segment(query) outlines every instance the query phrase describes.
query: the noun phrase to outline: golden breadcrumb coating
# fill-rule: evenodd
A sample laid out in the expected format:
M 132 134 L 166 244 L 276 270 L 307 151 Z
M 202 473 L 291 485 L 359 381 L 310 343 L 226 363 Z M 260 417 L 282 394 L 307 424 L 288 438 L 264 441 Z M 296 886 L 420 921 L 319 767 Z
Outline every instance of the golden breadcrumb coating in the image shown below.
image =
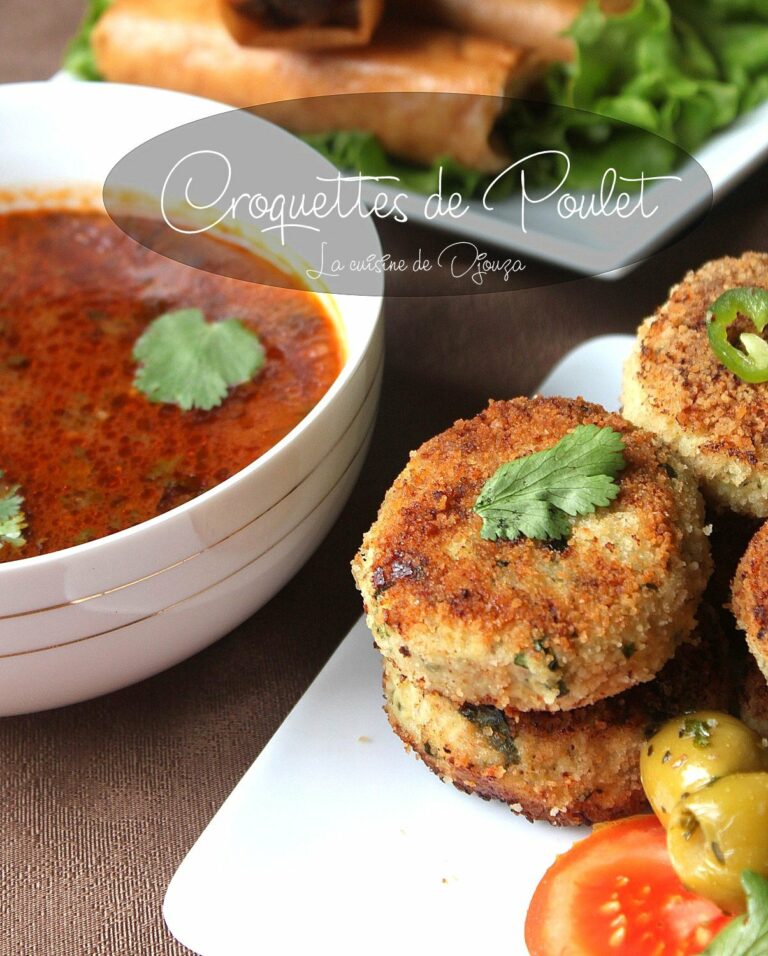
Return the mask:
M 693 629 L 696 609 L 710 573 L 709 547 L 703 527 L 703 503 L 690 471 L 655 437 L 636 429 L 619 416 L 580 399 L 524 398 L 494 403 L 470 421 L 459 421 L 416 451 L 388 494 L 353 563 L 353 572 L 364 599 L 369 624 L 380 650 L 405 676 L 460 703 L 466 701 L 525 710 L 568 710 L 620 692 L 640 682 L 651 680 Z M 611 427 L 623 434 L 627 466 L 620 476 L 620 494 L 611 505 L 575 520 L 570 538 L 562 548 L 538 540 L 490 541 L 480 538 L 481 518 L 471 510 L 483 485 L 502 463 L 552 446 L 577 426 L 590 423 Z
M 639 773 L 640 749 L 662 722 L 690 708 L 730 709 L 732 693 L 727 646 L 714 614 L 707 610 L 699 639 L 684 643 L 655 680 L 587 707 L 560 713 L 494 712 L 506 725 L 510 739 L 500 741 L 498 725 L 487 719 L 491 714 L 480 712 L 486 719 L 479 727 L 477 708 L 464 708 L 403 678 L 391 663 L 385 663 L 385 708 L 393 728 L 433 771 L 463 790 L 508 802 L 517 813 L 556 825 L 591 824 L 645 811 L 646 803 Z
M 750 658 L 742 683 L 739 696 L 739 715 L 741 720 L 764 738 L 768 738 L 768 684 L 765 677 L 754 660 Z
M 757 665 L 768 679 L 768 523 L 764 523 L 752 538 L 739 564 L 733 581 L 732 600 L 732 609 L 739 628 L 745 633 L 747 644 Z

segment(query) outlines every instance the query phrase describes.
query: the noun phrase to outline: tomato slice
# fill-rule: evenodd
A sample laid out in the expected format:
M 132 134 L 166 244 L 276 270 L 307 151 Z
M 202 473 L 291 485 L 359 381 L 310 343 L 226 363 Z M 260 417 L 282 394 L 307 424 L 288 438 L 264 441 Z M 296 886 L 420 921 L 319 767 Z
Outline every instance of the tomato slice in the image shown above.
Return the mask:
M 720 929 L 731 919 L 713 903 L 685 889 L 671 866 L 666 847 L 666 833 L 654 815 L 629 818 L 600 828 L 559 857 L 540 882 L 529 907 L 525 928 L 525 938 L 531 956 L 690 956 L 701 953 Z

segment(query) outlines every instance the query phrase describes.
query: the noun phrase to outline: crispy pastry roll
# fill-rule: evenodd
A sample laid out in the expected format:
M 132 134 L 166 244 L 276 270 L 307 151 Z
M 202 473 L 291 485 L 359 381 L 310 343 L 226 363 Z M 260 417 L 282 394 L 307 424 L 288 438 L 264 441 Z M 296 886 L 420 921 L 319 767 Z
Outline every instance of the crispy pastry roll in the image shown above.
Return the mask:
M 98 67 L 107 80 L 157 86 L 208 97 L 240 107 L 272 103 L 265 116 L 297 133 L 352 129 L 373 132 L 389 152 L 408 159 L 426 163 L 446 155 L 477 170 L 492 171 L 504 167 L 507 158 L 492 143 L 492 129 L 504 106 L 503 95 L 519 94 L 537 71 L 537 60 L 526 49 L 412 23 L 391 23 L 381 28 L 370 46 L 322 52 L 246 47 L 236 44 L 224 26 L 217 7 L 208 0 L 116 0 L 94 29 L 92 43 Z M 336 96 L 332 94 L 389 93 L 387 97 Z M 470 93 L 483 96 L 441 96 L 436 95 Z
M 419 4 L 408 0 L 390 0 L 393 16 L 409 15 L 465 33 L 471 33 L 503 42 L 536 47 L 541 57 L 547 60 L 566 60 L 572 58 L 573 48 L 571 40 L 563 35 L 583 7 L 586 0 L 420 0 Z M 631 7 L 633 0 L 603 0 L 601 6 L 607 13 L 620 13 Z
M 242 45 L 302 49 L 328 49 L 352 46 L 364 46 L 370 41 L 382 14 L 384 0 L 219 0 L 223 20 L 234 39 Z

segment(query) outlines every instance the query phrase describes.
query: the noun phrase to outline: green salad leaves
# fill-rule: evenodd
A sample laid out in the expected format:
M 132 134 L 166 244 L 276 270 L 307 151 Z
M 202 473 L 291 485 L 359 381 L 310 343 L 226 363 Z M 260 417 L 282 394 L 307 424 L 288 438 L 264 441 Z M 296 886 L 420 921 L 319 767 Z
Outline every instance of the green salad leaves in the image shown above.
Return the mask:
M 553 65 L 546 79 L 545 104 L 539 109 L 522 105 L 506 117 L 513 154 L 524 155 L 534 146 L 565 150 L 573 161 L 569 187 L 592 187 L 608 165 L 649 175 L 669 174 L 681 157 L 672 144 L 690 152 L 738 116 L 768 97 L 768 5 L 762 0 L 637 0 L 624 15 L 604 14 L 598 0 L 589 0 L 569 31 L 577 50 L 573 63 Z M 557 105 L 577 108 L 573 111 L 557 109 Z M 648 137 L 642 129 L 657 135 Z
M 192 308 L 163 314 L 150 324 L 134 345 L 133 355 L 139 366 L 133 384 L 152 401 L 174 403 L 184 410 L 196 409 L 209 410 L 219 405 L 225 398 L 229 388 L 250 381 L 266 361 L 264 349 L 257 335 L 236 319 L 207 323 L 201 310 Z
M 756 873 L 745 870 L 741 878 L 747 901 L 747 913 L 735 919 L 721 930 L 701 956 L 768 956 L 768 880 Z
M 498 128 L 514 159 L 543 150 L 561 150 L 571 158 L 569 188 L 590 188 L 598 185 L 606 168 L 613 166 L 626 175 L 660 176 L 672 172 L 681 162 L 680 150 L 693 151 L 719 130 L 768 97 L 768 4 L 763 0 L 637 0 L 627 12 L 619 15 L 604 14 L 598 0 L 589 0 L 568 31 L 577 52 L 572 63 L 554 63 L 531 101 L 512 101 Z M 399 175 L 406 186 L 426 192 L 435 190 L 440 163 L 445 164 L 444 189 L 470 196 L 485 189 L 490 179 L 455 163 L 437 159 L 429 168 L 418 169 L 391 159 L 372 134 L 349 132 L 305 137 L 336 165 L 374 175 Z M 555 157 L 546 158 L 528 170 L 529 180 L 544 186 L 559 182 L 562 172 Z
M 397 159 L 387 154 L 377 137 L 372 133 L 348 130 L 304 135 L 303 139 L 341 169 L 358 171 L 371 176 L 398 176 L 401 185 L 418 193 L 429 194 L 436 192 L 440 185 L 440 172 L 442 167 L 442 191 L 446 195 L 455 191 L 465 196 L 471 196 L 486 186 L 489 180 L 487 175 L 462 165 L 449 157 L 443 157 L 434 161 L 430 166 L 420 166 Z
M 111 4 L 111 0 L 87 0 L 86 11 L 75 35 L 70 42 L 65 51 L 62 63 L 63 68 L 81 79 L 95 81 L 103 79 L 97 69 L 91 45 L 91 36 L 93 29 L 98 21 Z
M 501 465 L 483 487 L 473 509 L 483 520 L 481 536 L 488 540 L 504 539 L 513 541 L 521 536 L 541 540 L 555 540 L 567 538 L 570 533 L 572 517 L 591 513 L 599 506 L 606 506 L 618 496 L 619 487 L 614 479 L 625 466 L 622 435 L 608 427 L 601 428 L 595 425 L 580 425 L 551 448 L 531 454 Z
M 24 499 L 20 493 L 18 485 L 6 485 L 3 481 L 4 473 L 0 470 L 0 547 L 7 544 L 13 547 L 20 547 L 26 543 L 23 535 L 23 531 L 27 523 L 22 507 Z

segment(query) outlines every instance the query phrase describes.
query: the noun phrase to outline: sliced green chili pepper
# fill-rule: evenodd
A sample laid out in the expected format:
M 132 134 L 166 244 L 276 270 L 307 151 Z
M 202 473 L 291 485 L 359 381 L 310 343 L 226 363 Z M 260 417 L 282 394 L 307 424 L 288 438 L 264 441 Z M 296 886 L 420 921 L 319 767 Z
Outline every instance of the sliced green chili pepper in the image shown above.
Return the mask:
M 768 290 L 750 287 L 732 288 L 724 293 L 711 305 L 707 321 L 707 331 L 711 347 L 722 363 L 745 382 L 756 384 L 768 381 L 768 343 L 758 334 L 746 332 L 740 334 L 739 338 L 742 348 L 730 343 L 728 336 L 729 327 L 734 323 L 738 315 L 748 318 L 760 334 L 768 323 Z

